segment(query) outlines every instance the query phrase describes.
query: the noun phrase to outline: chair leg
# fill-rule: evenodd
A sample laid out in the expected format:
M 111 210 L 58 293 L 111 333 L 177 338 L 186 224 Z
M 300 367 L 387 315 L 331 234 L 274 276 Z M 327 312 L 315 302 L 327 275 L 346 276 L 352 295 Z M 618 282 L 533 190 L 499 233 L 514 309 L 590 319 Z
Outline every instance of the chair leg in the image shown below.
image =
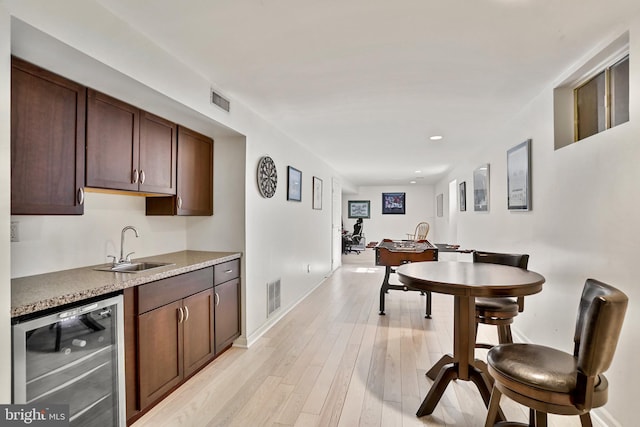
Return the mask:
M 502 344 L 509 343 L 513 343 L 512 335 L 510 325 L 508 324 L 506 325 L 499 325 L 497 326 L 498 330 L 498 335 L 499 343 Z
M 485 423 L 485 427 L 493 427 L 495 424 L 497 415 L 500 408 L 499 404 L 502 394 L 498 389 L 494 386 L 492 391 L 488 408 L 487 417 Z
M 529 411 L 529 427 L 536 427 L 535 424 L 535 410 L 532 408 L 530 408 Z
M 580 416 L 580 419 L 582 427 L 592 427 L 592 423 L 590 415 L 590 413 L 588 412 Z
M 430 291 L 426 291 L 426 301 L 425 314 L 425 318 L 430 319 L 431 319 L 432 307 L 432 295 Z
M 535 427 L 547 427 L 547 415 L 545 412 L 535 411 Z

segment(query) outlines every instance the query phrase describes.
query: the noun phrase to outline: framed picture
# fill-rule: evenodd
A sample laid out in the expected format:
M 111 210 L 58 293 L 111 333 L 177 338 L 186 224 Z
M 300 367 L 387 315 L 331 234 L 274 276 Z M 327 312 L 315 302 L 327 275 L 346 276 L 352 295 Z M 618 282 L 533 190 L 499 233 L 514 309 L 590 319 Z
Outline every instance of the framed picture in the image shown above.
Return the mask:
M 459 184 L 459 210 L 462 211 L 466 211 L 466 181 L 464 181 Z
M 527 211 L 531 209 L 531 183 L 530 164 L 531 138 L 506 151 L 507 153 L 507 191 L 508 209 L 512 210 Z
M 382 193 L 382 214 L 405 214 L 405 193 Z
M 370 218 L 370 201 L 353 201 L 349 200 L 348 203 L 348 218 Z
M 313 209 L 320 210 L 322 209 L 322 200 L 323 182 L 320 178 L 313 176 Z
M 437 195 L 436 200 L 437 213 L 437 217 L 443 217 L 443 193 L 441 193 Z
M 301 178 L 302 174 L 300 170 L 290 166 L 288 166 L 288 185 L 287 200 L 296 201 L 301 201 L 301 189 L 302 187 L 301 182 Z
M 483 164 L 473 171 L 473 185 L 474 211 L 485 212 L 489 212 L 489 164 Z

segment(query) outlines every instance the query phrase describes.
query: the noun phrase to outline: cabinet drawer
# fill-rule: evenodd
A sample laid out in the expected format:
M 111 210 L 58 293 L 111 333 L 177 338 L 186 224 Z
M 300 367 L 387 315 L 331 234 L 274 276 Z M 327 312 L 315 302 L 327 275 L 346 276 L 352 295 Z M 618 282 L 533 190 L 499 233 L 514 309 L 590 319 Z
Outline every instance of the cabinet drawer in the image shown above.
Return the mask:
M 214 284 L 217 285 L 240 276 L 240 259 L 234 260 L 219 264 L 214 266 L 215 270 L 214 275 Z
M 213 267 L 210 267 L 142 285 L 137 287 L 138 295 L 138 314 L 143 313 L 194 294 L 209 288 L 213 287 Z

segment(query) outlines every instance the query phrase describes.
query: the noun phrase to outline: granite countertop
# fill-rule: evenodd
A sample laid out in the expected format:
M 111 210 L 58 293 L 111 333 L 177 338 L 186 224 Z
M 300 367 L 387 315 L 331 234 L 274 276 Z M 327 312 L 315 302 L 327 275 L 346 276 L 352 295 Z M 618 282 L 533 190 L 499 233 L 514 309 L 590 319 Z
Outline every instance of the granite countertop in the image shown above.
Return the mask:
M 241 257 L 240 252 L 220 252 L 192 251 L 183 251 L 136 259 L 133 262 L 146 261 L 168 262 L 173 264 L 138 273 L 122 273 L 97 271 L 93 268 L 106 266 L 103 264 L 13 279 L 11 281 L 11 317 L 16 317 L 102 295 L 162 279 L 215 265 Z

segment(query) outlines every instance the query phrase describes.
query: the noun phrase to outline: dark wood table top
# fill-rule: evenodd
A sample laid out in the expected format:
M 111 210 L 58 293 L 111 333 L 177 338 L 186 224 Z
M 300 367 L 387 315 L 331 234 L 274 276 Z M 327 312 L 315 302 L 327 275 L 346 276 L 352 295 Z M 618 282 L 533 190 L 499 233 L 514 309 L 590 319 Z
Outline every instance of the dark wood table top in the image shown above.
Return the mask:
M 546 278 L 535 272 L 515 267 L 485 263 L 461 262 L 416 262 L 399 266 L 396 271 L 400 281 L 406 285 L 416 289 L 454 295 L 480 297 L 521 296 L 534 294 L 541 291 Z

